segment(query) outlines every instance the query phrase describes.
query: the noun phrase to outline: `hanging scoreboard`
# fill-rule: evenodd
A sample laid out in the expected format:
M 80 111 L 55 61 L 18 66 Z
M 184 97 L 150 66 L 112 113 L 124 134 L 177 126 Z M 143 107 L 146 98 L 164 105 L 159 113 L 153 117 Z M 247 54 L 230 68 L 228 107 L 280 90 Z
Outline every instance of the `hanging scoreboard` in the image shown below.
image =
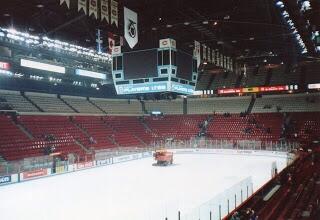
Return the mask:
M 112 54 L 113 60 L 112 74 L 116 90 L 118 95 L 129 94 L 149 93 L 166 92 L 175 92 L 181 94 L 193 94 L 197 79 L 197 67 L 196 58 L 189 54 L 176 49 L 176 42 L 172 39 L 164 39 L 160 41 L 159 48 L 121 53 L 121 47 L 116 47 Z

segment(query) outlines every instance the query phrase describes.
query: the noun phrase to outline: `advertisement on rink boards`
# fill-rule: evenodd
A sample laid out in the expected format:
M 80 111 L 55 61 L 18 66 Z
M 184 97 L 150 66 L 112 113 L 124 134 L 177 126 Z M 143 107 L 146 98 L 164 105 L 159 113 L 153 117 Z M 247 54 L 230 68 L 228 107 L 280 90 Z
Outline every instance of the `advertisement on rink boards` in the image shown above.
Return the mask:
M 77 169 L 82 169 L 92 167 L 94 166 L 94 162 L 93 161 L 89 161 L 87 162 L 77 163 Z
M 11 181 L 11 176 L 0 176 L 0 185 L 10 183 Z
M 31 179 L 33 178 L 45 176 L 51 174 L 51 169 L 38 169 L 40 170 L 35 170 L 21 173 L 20 175 L 20 179 L 22 180 Z
M 112 158 L 107 158 L 109 159 L 98 160 L 96 161 L 97 165 L 97 166 L 104 165 L 110 165 L 114 162 L 112 162 Z

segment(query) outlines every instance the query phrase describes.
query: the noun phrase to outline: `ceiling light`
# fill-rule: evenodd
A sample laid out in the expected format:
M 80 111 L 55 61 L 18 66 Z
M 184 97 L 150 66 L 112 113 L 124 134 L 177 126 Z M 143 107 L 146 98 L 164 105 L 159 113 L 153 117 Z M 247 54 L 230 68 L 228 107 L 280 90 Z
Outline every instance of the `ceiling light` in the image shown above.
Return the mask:
M 216 21 L 212 24 L 215 26 L 219 23 Z
M 38 8 L 44 8 L 44 5 L 43 4 L 39 4 L 35 6 Z
M 250 37 L 249 40 L 254 40 L 255 38 L 254 37 Z
M 210 22 L 206 21 L 201 22 L 204 24 L 208 24 Z
M 156 27 L 152 27 L 152 30 L 155 31 L 158 29 Z
M 3 14 L 4 17 L 8 17 L 12 16 L 8 13 Z
M 184 22 L 184 25 L 189 25 L 191 23 L 188 22 Z
M 173 26 L 169 24 L 166 25 L 167 28 L 171 28 Z
M 237 43 L 237 41 L 235 40 L 233 40 L 232 43 Z

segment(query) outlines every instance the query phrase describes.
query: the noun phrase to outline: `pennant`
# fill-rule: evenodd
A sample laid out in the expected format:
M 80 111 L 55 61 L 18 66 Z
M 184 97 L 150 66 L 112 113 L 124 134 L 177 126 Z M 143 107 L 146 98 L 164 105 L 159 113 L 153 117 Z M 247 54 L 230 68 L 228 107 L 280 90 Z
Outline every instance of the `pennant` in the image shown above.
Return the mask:
M 111 24 L 113 24 L 114 23 L 118 28 L 118 4 L 115 0 L 111 0 Z
M 115 45 L 115 41 L 113 33 L 109 32 L 108 35 L 108 43 L 109 53 L 112 53 L 113 48 Z
M 78 11 L 83 10 L 86 15 L 87 13 L 87 0 L 78 0 Z
M 138 20 L 137 13 L 125 7 L 124 8 L 124 28 L 125 38 L 131 48 L 133 48 L 138 42 Z
M 101 15 L 101 21 L 106 20 L 108 24 L 109 22 L 109 0 L 101 0 L 101 9 L 100 7 Z
M 201 51 L 201 46 L 200 42 L 196 41 L 194 41 L 194 55 L 196 58 L 197 62 L 197 66 L 198 68 L 201 62 L 201 56 L 200 49 Z
M 98 18 L 98 14 L 97 16 L 98 11 L 98 7 L 97 0 L 89 0 L 89 16 L 91 16 L 93 14 L 96 19 Z
M 63 5 L 61 4 L 66 3 L 67 7 L 70 8 L 70 0 L 60 0 L 60 5 Z

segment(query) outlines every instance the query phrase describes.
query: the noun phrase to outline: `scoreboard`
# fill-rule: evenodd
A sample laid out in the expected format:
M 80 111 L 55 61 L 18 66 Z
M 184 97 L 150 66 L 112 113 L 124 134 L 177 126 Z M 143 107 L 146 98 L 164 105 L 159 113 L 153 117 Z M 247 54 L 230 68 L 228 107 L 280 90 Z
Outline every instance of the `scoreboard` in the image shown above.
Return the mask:
M 176 47 L 176 42 L 172 39 L 164 39 L 159 41 L 159 48 L 157 48 L 128 52 L 121 52 L 121 47 L 114 47 L 112 55 L 113 60 L 112 71 L 113 80 L 118 95 L 129 94 L 152 93 L 163 92 L 173 92 L 181 94 L 193 94 L 196 84 L 198 74 L 197 71 L 197 66 L 195 57 L 183 51 L 178 50 Z

